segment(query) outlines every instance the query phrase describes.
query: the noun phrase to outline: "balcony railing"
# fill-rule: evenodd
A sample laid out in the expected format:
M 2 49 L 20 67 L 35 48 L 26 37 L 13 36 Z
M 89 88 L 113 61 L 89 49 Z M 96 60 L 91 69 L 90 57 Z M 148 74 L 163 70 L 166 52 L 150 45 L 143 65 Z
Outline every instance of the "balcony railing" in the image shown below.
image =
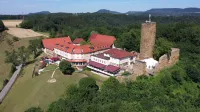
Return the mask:
M 88 65 L 87 67 L 91 69 L 102 73 L 110 76 L 119 76 L 121 74 L 112 74 L 107 72 L 94 67 Z

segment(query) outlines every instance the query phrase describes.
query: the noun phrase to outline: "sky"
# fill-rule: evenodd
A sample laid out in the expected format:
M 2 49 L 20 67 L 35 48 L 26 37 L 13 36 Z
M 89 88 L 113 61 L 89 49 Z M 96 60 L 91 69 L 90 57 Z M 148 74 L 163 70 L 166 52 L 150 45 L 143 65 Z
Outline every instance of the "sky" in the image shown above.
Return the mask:
M 200 7 L 200 0 L 0 0 L 0 14 L 25 14 L 42 11 L 59 12 L 79 13 L 82 12 L 94 12 L 99 10 L 100 9 L 105 9 L 122 12 L 133 11 L 144 11 L 148 10 L 152 8 L 179 8 L 196 7 Z

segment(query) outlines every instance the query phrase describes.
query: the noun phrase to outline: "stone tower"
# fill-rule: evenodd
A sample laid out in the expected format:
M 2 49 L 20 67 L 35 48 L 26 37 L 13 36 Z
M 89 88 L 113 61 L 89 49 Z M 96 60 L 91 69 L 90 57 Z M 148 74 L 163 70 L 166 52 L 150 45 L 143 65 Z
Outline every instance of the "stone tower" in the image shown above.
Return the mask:
M 156 36 L 156 24 L 155 22 L 147 21 L 147 22 L 142 24 L 141 38 L 140 49 L 140 53 L 139 57 L 142 61 L 142 59 L 153 58 L 153 54 L 155 42 Z

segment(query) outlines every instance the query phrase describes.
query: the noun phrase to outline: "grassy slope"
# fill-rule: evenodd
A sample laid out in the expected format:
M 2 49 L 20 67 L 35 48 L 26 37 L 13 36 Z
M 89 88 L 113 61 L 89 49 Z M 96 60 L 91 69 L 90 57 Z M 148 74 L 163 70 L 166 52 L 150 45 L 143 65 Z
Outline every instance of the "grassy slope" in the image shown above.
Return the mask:
M 26 46 L 27 48 L 29 40 L 38 38 L 39 37 L 34 38 L 30 38 L 22 39 L 20 41 L 13 43 L 13 46 L 8 45 L 6 41 L 6 39 L 8 39 L 12 40 L 12 37 L 14 37 L 8 34 L 4 33 L 4 37 L 5 37 L 4 41 L 0 43 L 0 89 L 2 86 L 3 80 L 7 78 L 8 77 L 10 73 L 10 69 L 11 65 L 10 64 L 6 64 L 5 61 L 5 53 L 6 49 L 8 51 L 10 51 L 15 48 L 15 49 L 21 46 Z
M 56 100 L 63 94 L 66 89 L 66 87 L 72 84 L 76 84 L 81 78 L 86 77 L 86 75 L 78 73 L 76 73 L 71 76 L 64 76 L 58 69 L 55 73 L 54 78 L 58 81 L 55 83 L 51 84 L 47 82 L 50 78 L 54 69 L 57 67 L 55 66 L 50 66 L 45 69 L 50 70 L 52 71 L 43 72 L 40 76 L 32 78 L 32 72 L 34 64 L 32 64 L 24 68 L 23 74 L 25 74 L 23 76 L 19 78 L 6 98 L 0 107 L 0 111 L 7 112 L 21 112 L 32 106 L 39 106 L 43 108 L 44 109 L 46 109 L 50 103 Z

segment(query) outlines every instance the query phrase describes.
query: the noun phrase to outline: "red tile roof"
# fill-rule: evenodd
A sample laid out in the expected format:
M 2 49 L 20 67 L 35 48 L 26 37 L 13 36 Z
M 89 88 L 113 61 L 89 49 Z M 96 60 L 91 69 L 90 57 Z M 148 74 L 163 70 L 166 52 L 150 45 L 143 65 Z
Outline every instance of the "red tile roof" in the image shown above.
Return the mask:
M 135 52 L 133 53 L 128 52 L 124 50 L 116 49 L 111 49 L 103 53 L 105 54 L 109 54 L 111 57 L 119 59 L 123 59 L 124 58 L 137 56 L 137 54 Z
M 120 67 L 115 66 L 111 65 L 106 66 L 106 65 L 96 62 L 90 60 L 88 64 L 91 66 L 98 68 L 99 68 L 105 71 L 114 73 L 120 70 Z
M 117 67 L 112 65 L 108 65 L 105 69 L 105 70 L 113 73 L 119 71 L 120 69 L 120 67 Z
M 99 68 L 104 69 L 105 67 L 105 65 L 103 64 L 92 61 L 88 61 L 90 62 L 88 64 L 97 68 Z
M 86 41 L 82 38 L 77 38 L 72 42 L 75 44 L 81 44 L 79 43 Z
M 113 45 L 113 44 L 116 39 L 114 36 L 103 35 L 99 34 L 92 34 L 89 39 L 92 44 L 98 47 L 102 46 L 102 45 L 106 47 Z
M 60 38 L 56 38 L 44 39 L 42 40 L 44 47 L 49 49 L 52 50 L 56 47 L 56 44 L 60 44 L 61 46 L 61 44 L 72 43 L 71 39 L 69 38 L 71 37 L 64 37 Z
M 101 54 L 93 55 L 96 57 L 107 60 L 110 60 L 110 57 L 108 57 L 104 56 L 104 53 L 99 53 Z
M 116 37 L 103 35 L 97 34 L 99 35 L 93 36 L 90 37 L 91 43 L 93 45 L 85 45 L 77 46 L 79 45 L 74 45 L 71 40 L 70 37 L 57 38 L 45 39 L 44 38 L 43 43 L 44 47 L 48 49 L 53 51 L 54 49 L 55 48 L 63 51 L 68 53 L 77 54 L 85 54 L 94 52 L 107 49 L 111 48 L 111 45 L 114 44 L 115 38 Z M 79 37 L 78 41 L 81 40 Z

